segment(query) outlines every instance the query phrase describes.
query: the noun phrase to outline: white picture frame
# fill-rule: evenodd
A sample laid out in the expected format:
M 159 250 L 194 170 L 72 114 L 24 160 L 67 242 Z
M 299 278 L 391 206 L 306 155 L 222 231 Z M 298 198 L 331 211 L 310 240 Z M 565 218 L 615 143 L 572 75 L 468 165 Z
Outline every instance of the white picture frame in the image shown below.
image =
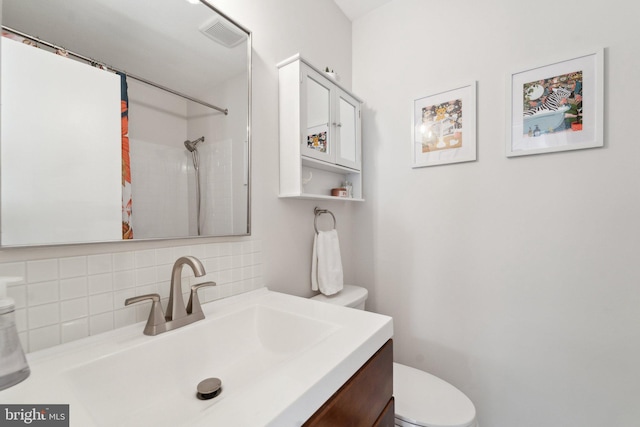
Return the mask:
M 476 81 L 472 81 L 466 85 L 413 100 L 412 137 L 412 168 L 431 166 L 472 161 L 476 161 Z
M 603 118 L 604 80 L 603 48 L 546 65 L 526 69 L 509 74 L 507 83 L 506 156 L 510 157 L 600 147 L 604 145 Z

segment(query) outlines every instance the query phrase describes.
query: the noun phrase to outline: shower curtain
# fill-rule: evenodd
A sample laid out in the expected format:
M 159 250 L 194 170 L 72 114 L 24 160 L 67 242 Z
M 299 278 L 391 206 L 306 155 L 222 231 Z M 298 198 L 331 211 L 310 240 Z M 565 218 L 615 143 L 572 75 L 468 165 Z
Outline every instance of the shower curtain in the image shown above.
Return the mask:
M 118 73 L 121 80 L 121 118 L 122 140 L 122 234 L 123 239 L 133 239 L 132 214 L 131 170 L 129 141 L 128 132 L 128 97 L 126 77 L 123 73 Z

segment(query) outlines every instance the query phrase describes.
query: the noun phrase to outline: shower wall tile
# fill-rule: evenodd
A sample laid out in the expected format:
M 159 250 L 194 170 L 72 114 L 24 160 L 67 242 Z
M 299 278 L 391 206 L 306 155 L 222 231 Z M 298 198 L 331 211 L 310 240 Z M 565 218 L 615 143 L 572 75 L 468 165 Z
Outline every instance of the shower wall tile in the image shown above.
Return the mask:
M 32 352 L 147 320 L 151 303 L 143 303 L 125 307 L 124 300 L 129 297 L 151 293 L 159 293 L 164 309 L 168 300 L 172 266 L 178 257 L 188 255 L 196 256 L 202 261 L 207 273 L 204 277 L 195 278 L 190 268 L 183 268 L 182 273 L 183 296 L 187 301 L 191 285 L 211 280 L 216 282 L 218 286 L 203 288 L 199 294 L 201 301 L 205 303 L 263 287 L 262 243 L 255 240 L 177 246 L 157 249 L 48 259 L 20 262 L 0 263 L 0 276 L 18 277 L 17 281 L 9 284 L 7 290 L 9 296 L 15 300 L 16 306 L 15 316 L 20 339 L 25 351 Z
M 141 135 L 130 135 L 132 168 L 132 191 L 134 195 L 134 212 L 132 217 L 133 223 L 134 235 L 143 238 L 152 238 L 163 237 L 158 235 L 156 230 L 163 230 L 162 234 L 174 236 L 185 235 L 189 234 L 189 195 L 187 187 L 187 162 L 190 158 L 181 143 L 175 146 L 167 145 L 174 141 L 174 137 L 169 133 L 164 133 L 156 140 L 150 141 Z

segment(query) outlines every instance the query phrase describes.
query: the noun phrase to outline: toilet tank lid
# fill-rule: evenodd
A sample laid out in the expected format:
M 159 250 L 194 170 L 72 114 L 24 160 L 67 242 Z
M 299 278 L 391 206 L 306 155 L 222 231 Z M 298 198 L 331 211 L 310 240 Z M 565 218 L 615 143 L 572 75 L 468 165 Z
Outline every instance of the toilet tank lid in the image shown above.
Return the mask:
M 344 285 L 343 289 L 338 293 L 328 296 L 322 294 L 312 297 L 313 300 L 334 304 L 347 307 L 355 307 L 362 303 L 367 299 L 368 293 L 367 289 L 359 286 L 348 285 Z
M 468 397 L 454 386 L 439 378 L 426 372 L 401 364 L 393 363 L 393 386 L 395 401 L 395 417 L 417 426 L 425 426 L 470 427 L 476 425 L 476 413 L 474 405 Z

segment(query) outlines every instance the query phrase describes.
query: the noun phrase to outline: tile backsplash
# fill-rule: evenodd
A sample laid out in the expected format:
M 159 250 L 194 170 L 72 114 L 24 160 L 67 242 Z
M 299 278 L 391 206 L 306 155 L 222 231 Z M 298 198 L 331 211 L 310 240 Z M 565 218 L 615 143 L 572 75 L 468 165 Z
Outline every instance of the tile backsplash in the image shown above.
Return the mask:
M 192 255 L 201 260 L 207 273 L 204 277 L 195 278 L 190 268 L 185 266 L 182 272 L 182 288 L 186 303 L 191 284 L 213 280 L 218 286 L 202 288 L 199 292 L 201 302 L 207 302 L 263 287 L 262 256 L 261 242 L 257 240 L 241 241 L 203 244 L 37 260 L 0 263 L 0 276 L 22 277 L 24 280 L 8 284 L 8 295 L 16 301 L 16 322 L 23 347 L 27 353 L 146 320 L 150 309 L 150 303 L 142 303 L 124 307 L 124 300 L 129 297 L 151 293 L 159 293 L 165 309 L 169 293 L 172 267 L 176 259 L 185 255 Z

